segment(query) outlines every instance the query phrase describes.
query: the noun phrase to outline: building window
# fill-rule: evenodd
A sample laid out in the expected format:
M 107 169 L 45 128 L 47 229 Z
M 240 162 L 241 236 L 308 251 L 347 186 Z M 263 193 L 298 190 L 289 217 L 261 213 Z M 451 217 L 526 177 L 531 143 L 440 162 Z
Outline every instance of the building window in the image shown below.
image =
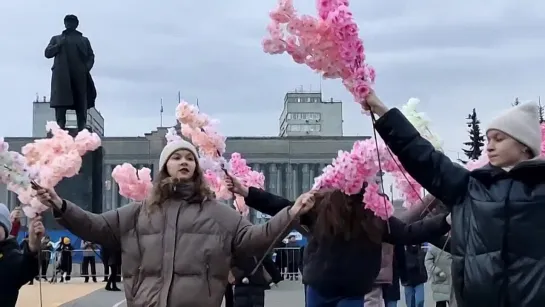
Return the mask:
M 321 125 L 317 124 L 309 124 L 311 125 L 303 124 L 291 124 L 293 125 L 288 125 L 288 131 L 293 132 L 320 132 L 321 130 Z
M 287 119 L 290 120 L 320 120 L 321 118 L 321 113 L 312 113 L 308 112 L 300 113 L 291 113 L 291 112 L 287 114 Z
M 307 102 L 311 103 L 309 102 L 311 102 L 311 97 L 307 97 Z

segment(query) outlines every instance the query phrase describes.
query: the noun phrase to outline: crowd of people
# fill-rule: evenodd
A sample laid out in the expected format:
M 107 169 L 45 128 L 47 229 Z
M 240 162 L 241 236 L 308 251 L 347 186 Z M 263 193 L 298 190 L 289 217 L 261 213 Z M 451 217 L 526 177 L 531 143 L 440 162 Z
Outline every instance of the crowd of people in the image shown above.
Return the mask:
M 307 192 L 291 201 L 257 188 L 245 186 L 232 176 L 225 176 L 225 184 L 231 192 L 243 196 L 247 206 L 272 216 L 268 223 L 256 225 L 228 206 L 218 203 L 203 177 L 197 148 L 185 140 L 169 141 L 159 156 L 159 171 L 148 199 L 100 214 L 91 213 L 57 194 L 54 189 L 35 188 L 41 203 L 51 208 L 58 223 L 85 241 L 82 246 L 85 251 L 92 251 L 95 244 L 118 251 L 123 264 L 121 272 L 127 305 L 131 307 L 167 306 L 188 307 L 220 307 L 225 297 L 227 306 L 256 307 L 265 305 L 265 290 L 282 278 L 272 259 L 262 254 L 294 228 L 308 239 L 303 255 L 293 256 L 286 266 L 288 279 L 297 279 L 301 269 L 307 307 L 396 306 L 400 298 L 399 281 L 403 286 L 408 307 L 424 306 L 424 283 L 430 280 L 436 306 L 523 307 L 540 307 L 545 305 L 545 248 L 538 243 L 544 230 L 542 219 L 545 213 L 543 174 L 545 163 L 539 158 L 542 140 L 536 104 L 525 104 L 512 108 L 491 121 L 486 133 L 489 165 L 470 171 L 452 161 L 423 138 L 398 109 L 387 108 L 372 92 L 366 100 L 366 108 L 380 117 L 374 127 L 408 173 L 430 193 L 423 201 L 403 214 L 383 220 L 363 206 L 366 184 L 356 194 L 348 195 L 337 189 L 320 189 Z M 27 242 L 21 248 L 10 235 L 12 228 L 9 210 L 0 206 L 0 273 L 18 277 L 14 279 L 0 279 L 0 295 L 11 302 L 5 306 L 14 306 L 18 289 L 39 275 L 38 253 L 51 252 L 40 217 L 30 220 Z M 62 279 L 70 279 L 71 260 L 68 256 Z M 71 252 L 70 241 L 62 239 L 61 252 Z M 113 280 L 108 287 L 118 289 Z M 421 248 L 426 241 L 429 248 Z

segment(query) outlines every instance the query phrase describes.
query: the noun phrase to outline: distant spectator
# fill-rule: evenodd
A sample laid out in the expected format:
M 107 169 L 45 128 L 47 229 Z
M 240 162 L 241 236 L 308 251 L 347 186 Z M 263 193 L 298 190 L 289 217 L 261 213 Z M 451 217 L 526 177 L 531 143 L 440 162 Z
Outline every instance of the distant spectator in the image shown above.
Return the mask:
M 83 251 L 82 274 L 85 278 L 84 283 L 88 283 L 90 275 L 92 278 L 93 282 L 97 283 L 96 274 L 96 268 L 95 251 L 97 247 L 94 243 L 87 241 L 81 240 L 81 248 Z M 89 274 L 89 266 L 91 270 L 91 274 Z

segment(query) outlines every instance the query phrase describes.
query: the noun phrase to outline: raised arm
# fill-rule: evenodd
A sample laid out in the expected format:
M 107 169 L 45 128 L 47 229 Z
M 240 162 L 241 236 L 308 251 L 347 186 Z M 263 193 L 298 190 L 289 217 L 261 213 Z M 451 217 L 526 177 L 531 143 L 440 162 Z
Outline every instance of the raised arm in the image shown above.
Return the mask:
M 63 226 L 75 235 L 86 241 L 95 242 L 102 245 L 113 246 L 119 245 L 120 240 L 119 217 L 120 214 L 130 214 L 131 210 L 134 213 L 136 204 L 127 205 L 119 209 L 110 211 L 100 214 L 91 213 L 84 210 L 78 206 L 64 199 L 62 205 L 59 209 L 54 209 L 54 216 L 59 224 Z
M 275 215 L 283 209 L 291 207 L 294 203 L 294 202 L 261 189 L 250 187 L 245 195 L 241 195 L 245 197 L 244 199 L 247 206 L 261 212 L 272 216 Z M 308 228 L 300 226 L 303 225 L 308 227 L 310 224 L 310 218 L 306 215 L 300 216 L 300 223 L 295 225 L 295 229 L 303 235 L 306 236 L 310 235 Z
M 253 187 L 249 187 L 247 196 L 243 194 L 246 205 L 256 210 L 261 212 L 272 216 L 277 214 L 283 209 L 289 207 L 293 205 L 293 202 L 289 200 L 279 196 L 275 195 L 264 190 Z
M 387 145 L 397 157 L 407 172 L 428 191 L 449 206 L 458 204 L 466 196 L 470 172 L 458 164 L 454 163 L 444 154 L 434 148 L 432 144 L 422 137 L 414 127 L 397 108 L 393 108 L 383 114 L 377 121 L 375 127 L 378 132 Z
M 50 59 L 54 57 L 58 54 L 61 45 L 58 43 L 56 37 L 52 37 L 49 43 L 44 52 L 44 54 L 47 59 Z
M 408 245 L 419 244 L 433 240 L 442 236 L 450 230 L 450 226 L 446 220 L 446 214 L 442 214 L 434 217 L 421 220 L 411 224 L 407 224 L 394 217 L 389 218 L 390 231 L 386 230 L 384 237 L 384 241 L 391 244 L 401 244 Z

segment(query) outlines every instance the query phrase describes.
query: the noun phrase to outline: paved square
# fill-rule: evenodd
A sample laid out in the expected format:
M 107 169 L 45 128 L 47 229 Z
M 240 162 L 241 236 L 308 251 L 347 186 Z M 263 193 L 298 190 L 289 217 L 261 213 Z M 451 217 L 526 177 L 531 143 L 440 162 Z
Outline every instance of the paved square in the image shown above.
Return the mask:
M 279 284 L 279 286 L 266 292 L 266 307 L 304 307 L 304 300 L 303 285 L 299 282 L 284 281 Z M 101 289 L 96 291 L 71 302 L 60 305 L 48 305 L 44 304 L 44 307 L 54 306 L 57 307 L 126 307 L 124 300 L 124 296 L 123 292 L 109 292 Z M 432 307 L 436 305 L 431 296 L 431 292 L 427 286 L 426 289 L 426 307 Z M 60 284 L 55 286 L 57 289 L 49 289 L 58 292 L 64 292 L 62 287 L 69 286 Z M 398 307 L 406 307 L 402 296 L 402 300 L 399 302 Z M 18 303 L 17 307 L 25 307 L 31 305 L 19 305 Z

